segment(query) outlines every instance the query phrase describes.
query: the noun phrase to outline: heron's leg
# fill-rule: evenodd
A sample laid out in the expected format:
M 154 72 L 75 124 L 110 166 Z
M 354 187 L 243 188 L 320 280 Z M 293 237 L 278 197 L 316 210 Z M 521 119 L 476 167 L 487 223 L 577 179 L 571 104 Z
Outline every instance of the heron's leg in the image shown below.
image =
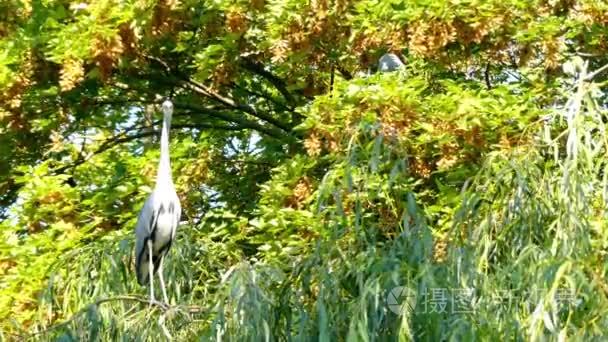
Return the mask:
M 163 274 L 163 266 L 164 256 L 161 256 L 159 263 L 159 278 L 163 296 L 165 304 L 169 304 L 168 298 L 166 292 L 166 291 Z
M 148 268 L 149 276 L 150 294 L 150 298 L 151 302 L 154 302 L 154 295 L 153 274 L 154 269 L 153 262 L 153 250 L 152 241 L 148 239 L 148 244 L 149 264 L 149 270 Z M 152 305 L 152 303 L 149 304 Z

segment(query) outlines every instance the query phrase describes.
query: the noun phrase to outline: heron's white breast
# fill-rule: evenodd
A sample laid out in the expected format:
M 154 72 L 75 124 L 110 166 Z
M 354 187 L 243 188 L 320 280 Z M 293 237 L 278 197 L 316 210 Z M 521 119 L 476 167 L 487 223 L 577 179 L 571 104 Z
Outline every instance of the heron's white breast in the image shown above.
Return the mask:
M 171 240 L 172 233 L 174 222 L 174 216 L 167 212 L 163 212 L 158 216 L 155 236 L 154 247 L 155 252 L 157 252 L 167 243 Z

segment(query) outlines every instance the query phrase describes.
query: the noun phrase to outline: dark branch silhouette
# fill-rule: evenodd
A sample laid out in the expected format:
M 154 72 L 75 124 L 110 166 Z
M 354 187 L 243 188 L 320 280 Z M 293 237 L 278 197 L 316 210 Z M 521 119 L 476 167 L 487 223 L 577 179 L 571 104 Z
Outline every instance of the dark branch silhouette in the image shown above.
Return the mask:
M 295 107 L 296 103 L 295 99 L 287 89 L 287 86 L 283 79 L 280 78 L 264 68 L 262 64 L 248 58 L 243 58 L 241 61 L 241 65 L 246 69 L 252 72 L 261 76 L 270 82 L 283 96 L 292 110 Z
M 231 109 L 239 110 L 275 126 L 286 132 L 291 132 L 291 126 L 275 118 L 269 113 L 256 110 L 253 106 L 246 104 L 239 103 L 230 96 L 224 95 L 193 79 L 188 75 L 178 71 L 174 68 L 171 68 L 168 64 L 158 57 L 146 55 L 146 58 L 159 64 L 164 68 L 167 73 L 184 82 L 188 89 L 202 96 L 216 101 Z
M 135 140 L 144 137 L 156 135 L 160 135 L 160 131 L 155 130 L 149 131 L 140 131 L 142 130 L 151 128 L 153 126 L 146 126 L 142 127 L 138 127 L 139 132 L 135 134 L 125 134 L 125 132 L 132 131 L 134 128 L 128 128 L 123 132 L 105 140 L 97 149 L 90 153 L 85 157 L 81 155 L 78 159 L 71 163 L 58 168 L 52 171 L 52 174 L 61 174 L 70 168 L 74 168 L 84 163 L 94 156 L 104 152 L 120 144 Z M 236 131 L 246 129 L 246 127 L 235 125 L 233 126 L 208 124 L 201 123 L 197 124 L 176 124 L 172 125 L 172 129 L 214 129 L 232 131 Z

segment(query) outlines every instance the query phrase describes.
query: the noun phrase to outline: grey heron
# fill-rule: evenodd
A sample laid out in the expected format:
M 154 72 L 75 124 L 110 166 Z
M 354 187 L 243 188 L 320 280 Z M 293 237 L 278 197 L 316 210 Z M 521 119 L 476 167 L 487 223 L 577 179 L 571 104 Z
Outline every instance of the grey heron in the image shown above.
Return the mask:
M 385 53 L 379 60 L 378 67 L 379 71 L 384 72 L 391 72 L 403 67 L 404 63 L 399 59 L 399 57 L 392 53 Z
M 150 299 L 154 302 L 153 274 L 158 273 L 164 301 L 168 303 L 163 274 L 163 259 L 172 245 L 181 216 L 181 205 L 172 180 L 169 151 L 169 133 L 173 109 L 173 105 L 168 99 L 162 103 L 163 121 L 160 146 L 161 145 L 160 159 L 157 172 L 156 186 L 147 199 L 138 217 L 136 228 L 135 264 L 138 283 L 143 286 L 149 282 L 150 290 Z

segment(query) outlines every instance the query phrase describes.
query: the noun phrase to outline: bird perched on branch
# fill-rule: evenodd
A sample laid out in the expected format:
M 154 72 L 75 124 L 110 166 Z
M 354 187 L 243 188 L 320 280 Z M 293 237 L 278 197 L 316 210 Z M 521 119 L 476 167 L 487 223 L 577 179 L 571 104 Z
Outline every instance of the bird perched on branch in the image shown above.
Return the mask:
M 153 275 L 158 272 L 160 284 L 164 300 L 167 304 L 168 302 L 163 275 L 163 259 L 169 250 L 174 239 L 181 215 L 181 205 L 172 180 L 169 151 L 169 133 L 173 109 L 173 104 L 167 99 L 162 105 L 163 117 L 163 122 L 161 136 L 161 151 L 155 188 L 146 201 L 138 217 L 136 228 L 136 235 L 135 260 L 137 280 L 140 285 L 146 285 L 149 281 L 150 291 L 150 300 L 154 301 Z
M 384 53 L 378 61 L 377 70 L 372 67 L 368 67 L 367 71 L 358 71 L 356 75 L 358 77 L 366 78 L 377 72 L 383 73 L 396 71 L 404 68 L 405 65 L 398 56 L 392 53 Z
M 391 72 L 401 68 L 404 66 L 404 63 L 400 60 L 398 56 L 392 53 L 385 53 L 379 60 L 378 67 L 379 71 L 384 72 Z

